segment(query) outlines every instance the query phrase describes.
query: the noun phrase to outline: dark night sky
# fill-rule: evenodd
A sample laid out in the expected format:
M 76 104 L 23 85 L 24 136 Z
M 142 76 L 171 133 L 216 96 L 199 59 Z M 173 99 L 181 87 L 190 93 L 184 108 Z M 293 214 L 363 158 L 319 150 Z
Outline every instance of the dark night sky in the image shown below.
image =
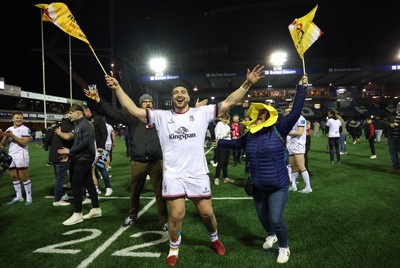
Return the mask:
M 115 58 L 118 59 L 131 53 L 141 54 L 143 47 L 173 57 L 178 53 L 204 48 L 228 47 L 230 52 L 251 57 L 259 57 L 261 65 L 266 63 L 262 56 L 274 49 L 281 48 L 289 51 L 289 55 L 297 56 L 287 26 L 296 18 L 306 14 L 318 3 L 310 0 L 300 1 L 275 0 L 265 1 L 156 1 L 152 0 L 142 1 L 122 0 L 114 1 L 114 16 L 109 15 L 112 10 L 109 0 L 82 0 L 78 1 L 64 1 L 74 15 L 79 25 L 90 41 L 105 68 L 110 69 L 110 47 L 114 46 Z M 318 2 L 319 5 L 314 21 L 325 33 L 306 53 L 306 57 L 330 55 L 337 57 L 347 57 L 353 55 L 381 55 L 390 61 L 399 50 L 400 33 L 397 22 L 398 12 L 394 2 L 383 4 L 384 1 L 354 0 L 327 0 Z M 0 76 L 5 78 L 6 84 L 21 86 L 23 90 L 41 93 L 43 88 L 42 79 L 42 71 L 40 21 L 40 10 L 32 5 L 36 3 L 52 3 L 43 1 L 13 1 L 1 9 L 0 17 L 2 28 L 0 63 Z M 85 83 L 97 83 L 100 87 L 104 87 L 103 72 L 83 41 L 72 38 L 73 55 L 72 60 L 74 70 Z M 69 75 L 46 55 L 46 94 L 69 97 Z M 47 44 L 68 66 L 68 36 L 58 28 L 48 22 L 44 24 L 45 43 L 53 39 L 58 41 L 54 44 Z M 81 86 L 75 83 L 73 87 L 75 98 L 83 98 Z M 149 55 L 143 52 L 142 61 L 137 64 L 144 68 Z M 111 26 L 114 25 L 114 42 L 111 42 Z

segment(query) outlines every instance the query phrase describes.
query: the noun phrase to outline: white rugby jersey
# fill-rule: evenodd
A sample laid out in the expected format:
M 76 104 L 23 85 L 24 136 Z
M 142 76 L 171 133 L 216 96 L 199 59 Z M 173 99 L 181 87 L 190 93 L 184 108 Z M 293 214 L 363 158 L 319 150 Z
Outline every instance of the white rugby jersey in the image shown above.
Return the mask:
M 296 143 L 297 144 L 301 144 L 305 146 L 306 142 L 306 120 L 301 114 L 298 120 L 292 129 L 292 131 L 297 131 L 299 127 L 305 127 L 301 136 L 290 136 L 290 139 L 288 140 L 288 144 Z
M 209 124 L 215 117 L 216 111 L 216 105 L 207 105 L 195 108 L 190 107 L 185 113 L 177 113 L 172 110 L 154 110 L 148 109 L 148 122 L 156 127 L 163 155 L 164 175 L 165 178 L 180 178 L 197 177 L 209 173 L 208 167 L 204 150 L 205 135 Z
M 28 145 L 24 147 L 22 147 L 15 142 L 12 138 L 9 138 L 8 143 L 9 141 L 9 150 L 8 154 L 14 158 L 29 158 L 29 156 Z M 29 137 L 31 136 L 31 132 L 29 128 L 23 125 L 20 125 L 22 126 L 16 128 L 13 126 L 9 127 L 6 131 L 11 131 L 16 137 L 20 138 L 25 137 Z

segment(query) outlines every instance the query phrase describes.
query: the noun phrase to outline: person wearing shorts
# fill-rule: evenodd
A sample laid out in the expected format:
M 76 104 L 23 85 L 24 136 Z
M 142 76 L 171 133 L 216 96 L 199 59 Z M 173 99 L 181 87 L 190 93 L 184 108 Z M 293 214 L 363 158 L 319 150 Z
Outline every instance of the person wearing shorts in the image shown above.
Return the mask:
M 32 204 L 31 181 L 29 178 L 29 174 L 28 170 L 29 166 L 29 156 L 28 145 L 30 140 L 31 132 L 29 128 L 23 125 L 23 114 L 20 112 L 13 112 L 12 118 L 13 126 L 10 127 L 3 133 L 2 146 L 9 145 L 9 149 L 8 153 L 13 159 L 10 165 L 9 170 L 16 196 L 9 202 L 6 204 L 11 205 L 16 204 L 24 201 L 21 184 L 22 183 L 25 190 L 26 196 L 25 206 L 29 206 Z
M 182 85 L 173 86 L 171 98 L 174 107 L 170 110 L 155 110 L 138 108 L 124 91 L 117 80 L 113 77 L 105 75 L 107 86 L 115 91 L 116 95 L 124 109 L 140 120 L 156 127 L 163 155 L 163 164 L 164 168 L 162 197 L 168 200 L 170 215 L 168 226 L 170 249 L 166 261 L 169 266 L 176 266 L 178 259 L 179 247 L 181 243 L 182 226 L 185 213 L 185 198 L 190 199 L 195 206 L 207 230 L 213 248 L 218 255 L 225 255 L 225 246 L 219 241 L 216 218 L 212 206 L 210 180 L 208 176 L 209 171 L 204 151 L 204 146 L 206 131 L 210 122 L 217 116 L 217 104 L 212 104 L 194 108 L 189 107 L 190 98 L 188 89 Z M 251 86 L 259 81 L 263 76 L 264 66 L 257 65 L 252 71 L 247 70 L 246 81 L 223 101 L 218 104 L 218 115 L 221 115 L 234 107 L 247 93 Z
M 297 191 L 297 179 L 300 172 L 302 177 L 305 184 L 305 188 L 297 192 L 302 193 L 311 193 L 312 191 L 309 173 L 305 165 L 305 157 L 304 157 L 306 149 L 306 124 L 307 120 L 301 115 L 291 131 L 288 135 L 289 137 L 287 146 L 289 154 L 289 162 L 291 173 L 292 187 L 289 188 L 289 191 Z M 291 111 L 292 107 L 290 105 L 289 108 L 285 110 L 285 114 L 287 114 Z

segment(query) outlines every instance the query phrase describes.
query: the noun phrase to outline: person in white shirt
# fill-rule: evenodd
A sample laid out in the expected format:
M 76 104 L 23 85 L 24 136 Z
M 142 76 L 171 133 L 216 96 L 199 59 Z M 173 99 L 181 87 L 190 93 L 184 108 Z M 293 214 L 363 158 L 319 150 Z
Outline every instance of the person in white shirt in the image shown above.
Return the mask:
M 107 139 L 105 145 L 105 147 L 108 152 L 107 161 L 105 165 L 108 171 L 109 167 L 110 169 L 110 164 L 112 160 L 112 150 L 114 146 L 115 148 L 116 136 L 115 131 L 113 127 L 110 124 L 106 123 L 107 133 Z M 108 176 L 111 178 L 111 175 Z
M 21 184 L 22 181 L 26 195 L 26 199 L 25 206 L 28 206 L 32 204 L 31 181 L 29 178 L 29 174 L 28 170 L 29 166 L 29 153 L 28 149 L 31 133 L 30 129 L 23 125 L 23 114 L 20 112 L 14 112 L 12 116 L 13 126 L 9 127 L 5 132 L 2 132 L 3 138 L 1 142 L 2 146 L 9 145 L 9 149 L 8 154 L 14 159 L 10 165 L 9 170 L 15 192 L 16 192 L 16 197 L 11 200 L 8 205 L 19 203 L 24 201 Z
M 189 107 L 190 98 L 188 90 L 185 86 L 178 85 L 173 88 L 171 97 L 173 104 L 173 110 L 154 110 L 138 108 L 124 91 L 116 79 L 106 74 L 105 78 L 108 87 L 114 90 L 121 104 L 130 114 L 147 123 L 155 126 L 158 133 L 163 154 L 164 171 L 163 176 L 163 198 L 167 199 L 170 209 L 170 215 L 168 226 L 170 249 L 166 261 L 169 266 L 176 266 L 178 259 L 179 248 L 181 241 L 181 232 L 185 210 L 185 198 L 190 199 L 195 206 L 206 228 L 214 250 L 219 255 L 225 255 L 225 248 L 218 238 L 217 223 L 211 200 L 211 191 L 208 166 L 204 151 L 204 146 L 206 131 L 209 124 L 216 116 L 217 110 L 217 105 L 213 104 L 194 108 Z M 264 66 L 257 65 L 251 72 L 248 68 L 245 82 L 218 105 L 218 115 L 221 115 L 233 108 L 247 93 L 251 86 L 259 81 L 264 75 Z
M 291 174 L 292 183 L 292 187 L 289 188 L 289 191 L 297 191 L 297 180 L 299 173 L 300 173 L 302 177 L 305 184 L 304 189 L 298 191 L 300 193 L 311 193 L 312 191 L 310 180 L 310 176 L 305 164 L 306 140 L 306 127 L 307 121 L 301 114 L 299 118 L 294 126 L 291 132 L 289 132 L 288 137 L 290 137 L 287 142 L 287 146 L 289 154 L 289 162 Z M 285 110 L 285 114 L 287 114 L 291 111 L 292 107 L 290 105 L 289 108 Z
M 228 165 L 231 152 L 231 149 L 227 148 L 220 148 L 218 151 L 218 163 L 216 169 L 215 175 L 214 184 L 218 186 L 219 184 L 219 177 L 222 171 L 224 179 L 224 183 L 234 183 L 235 180 L 228 178 Z M 231 140 L 231 129 L 229 125 L 230 115 L 226 113 L 219 117 L 219 121 L 215 128 L 215 135 L 216 139 L 222 139 Z
M 329 129 L 328 136 L 329 147 L 330 159 L 330 164 L 334 164 L 334 152 L 336 152 L 337 162 L 338 163 L 340 163 L 340 152 L 339 145 L 341 129 L 341 121 L 336 117 L 336 113 L 334 110 L 330 110 L 329 112 L 328 110 L 328 118 L 326 125 Z

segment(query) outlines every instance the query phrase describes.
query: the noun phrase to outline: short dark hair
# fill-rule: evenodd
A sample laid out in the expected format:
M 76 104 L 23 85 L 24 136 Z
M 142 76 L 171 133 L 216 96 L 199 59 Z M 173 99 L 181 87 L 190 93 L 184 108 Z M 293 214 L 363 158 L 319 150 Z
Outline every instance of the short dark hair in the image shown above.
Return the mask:
M 22 115 L 23 117 L 23 113 L 19 111 L 14 112 L 12 113 L 12 117 L 14 117 L 14 115 Z
M 80 105 L 77 104 L 73 104 L 70 108 L 69 110 L 70 112 L 79 111 L 84 112 L 84 107 Z
M 188 92 L 189 94 L 189 90 L 187 86 L 182 84 L 177 84 L 173 86 L 171 90 L 171 95 L 173 95 L 173 90 L 178 87 L 182 87 L 186 89 Z

